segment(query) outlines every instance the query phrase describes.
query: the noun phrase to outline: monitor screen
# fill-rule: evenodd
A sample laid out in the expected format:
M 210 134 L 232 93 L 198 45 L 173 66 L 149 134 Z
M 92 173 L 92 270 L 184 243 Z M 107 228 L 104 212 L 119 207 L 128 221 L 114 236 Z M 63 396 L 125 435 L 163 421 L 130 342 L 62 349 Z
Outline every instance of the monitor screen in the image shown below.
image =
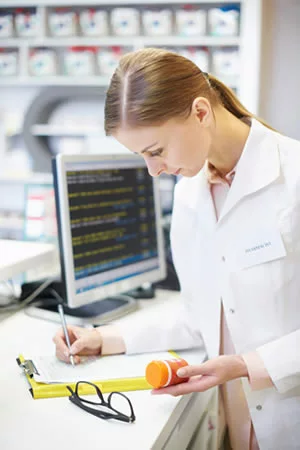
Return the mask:
M 53 168 L 62 274 L 67 302 L 70 307 L 77 307 L 123 293 L 140 286 L 146 282 L 154 282 L 165 278 L 166 273 L 160 209 L 158 180 L 149 176 L 144 160 L 135 155 L 70 155 L 58 154 L 53 161 Z

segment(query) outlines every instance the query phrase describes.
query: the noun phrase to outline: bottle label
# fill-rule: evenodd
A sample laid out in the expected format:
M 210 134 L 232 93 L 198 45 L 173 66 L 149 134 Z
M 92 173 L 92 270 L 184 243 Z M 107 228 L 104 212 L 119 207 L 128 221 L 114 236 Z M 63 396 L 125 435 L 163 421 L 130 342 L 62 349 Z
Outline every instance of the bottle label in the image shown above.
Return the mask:
M 178 369 L 187 365 L 187 363 L 184 359 L 172 358 L 174 359 L 166 360 L 161 361 L 164 363 L 168 370 L 168 378 L 167 382 L 161 387 L 166 387 L 170 385 L 178 384 L 184 382 L 188 380 L 188 378 L 184 378 L 180 377 L 177 376 L 177 371 Z

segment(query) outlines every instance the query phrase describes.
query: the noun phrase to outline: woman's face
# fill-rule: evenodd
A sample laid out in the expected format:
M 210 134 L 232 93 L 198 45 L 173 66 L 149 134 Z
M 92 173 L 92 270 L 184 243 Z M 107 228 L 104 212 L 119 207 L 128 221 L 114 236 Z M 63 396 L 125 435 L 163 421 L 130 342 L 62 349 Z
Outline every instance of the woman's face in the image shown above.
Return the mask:
M 147 165 L 150 176 L 158 176 L 162 173 L 178 175 L 179 174 L 188 177 L 193 177 L 201 170 L 207 158 L 211 144 L 212 135 L 211 132 L 211 120 L 212 113 L 210 108 L 196 108 L 197 104 L 187 119 L 172 119 L 159 126 L 134 128 L 122 127 L 116 132 L 114 136 L 120 143 L 133 152 L 142 156 Z

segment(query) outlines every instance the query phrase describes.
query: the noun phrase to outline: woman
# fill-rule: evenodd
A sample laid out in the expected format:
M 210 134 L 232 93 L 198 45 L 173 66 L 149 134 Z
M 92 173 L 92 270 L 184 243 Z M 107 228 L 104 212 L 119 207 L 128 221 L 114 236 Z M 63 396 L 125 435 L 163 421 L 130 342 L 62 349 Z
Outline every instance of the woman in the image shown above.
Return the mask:
M 209 360 L 201 365 L 188 367 L 181 375 L 191 377 L 190 382 L 162 389 L 158 392 L 178 395 L 205 390 L 218 385 L 222 386 L 222 400 L 232 448 L 239 450 L 247 449 L 276 450 L 299 449 L 300 433 L 300 219 L 300 143 L 277 133 L 246 110 L 231 91 L 212 75 L 204 73 L 190 61 L 175 53 L 156 49 L 146 49 L 123 56 L 113 76 L 107 94 L 105 110 L 106 135 L 111 135 L 133 152 L 143 156 L 152 177 L 164 173 L 182 175 L 183 179 L 176 185 L 171 234 L 172 252 L 181 287 L 186 314 L 166 328 L 157 324 L 145 330 L 129 330 L 108 326 L 92 332 L 71 326 L 72 350 L 78 363 L 80 354 L 135 352 L 193 347 L 205 344 Z M 54 338 L 59 358 L 68 360 L 68 353 L 61 330 Z M 153 338 L 159 331 L 161 347 Z

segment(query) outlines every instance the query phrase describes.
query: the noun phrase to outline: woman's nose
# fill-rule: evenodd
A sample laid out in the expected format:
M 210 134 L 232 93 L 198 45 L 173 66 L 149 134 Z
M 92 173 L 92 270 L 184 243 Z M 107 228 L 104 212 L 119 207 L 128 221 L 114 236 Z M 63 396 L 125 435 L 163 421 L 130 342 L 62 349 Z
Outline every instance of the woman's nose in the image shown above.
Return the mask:
M 149 172 L 150 176 L 155 177 L 159 176 L 165 169 L 165 166 L 163 162 L 158 160 L 155 160 L 157 161 L 147 159 L 146 162 L 148 170 L 148 174 Z

